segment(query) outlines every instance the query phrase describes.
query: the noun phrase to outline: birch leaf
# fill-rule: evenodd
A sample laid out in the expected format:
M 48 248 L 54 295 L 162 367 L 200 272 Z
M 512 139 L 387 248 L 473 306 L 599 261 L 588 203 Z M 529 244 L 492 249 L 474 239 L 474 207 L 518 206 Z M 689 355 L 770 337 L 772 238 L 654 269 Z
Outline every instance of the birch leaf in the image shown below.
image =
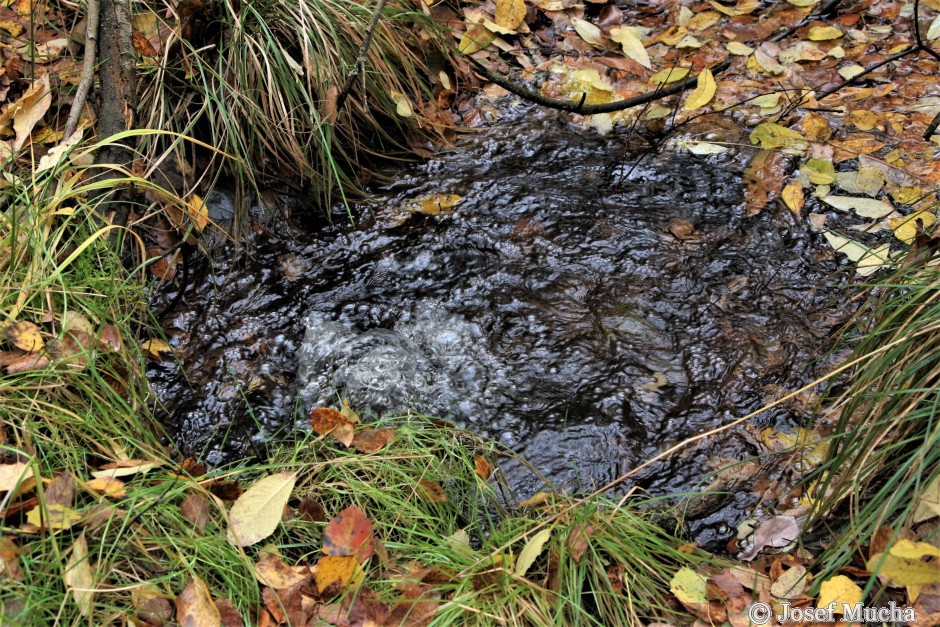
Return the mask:
M 845 211 L 853 211 L 861 217 L 873 219 L 881 219 L 894 211 L 894 207 L 885 201 L 868 198 L 840 196 L 829 195 L 822 198 L 823 202 L 838 210 Z
M 716 83 L 710 70 L 706 68 L 699 75 L 697 81 L 697 85 L 686 100 L 683 107 L 684 111 L 690 111 L 705 106 L 711 101 L 715 94 L 716 90 Z
M 256 482 L 235 501 L 230 512 L 230 524 L 227 537 L 232 545 L 247 546 L 257 543 L 271 535 L 277 527 L 296 480 L 296 473 L 282 472 L 264 478 Z

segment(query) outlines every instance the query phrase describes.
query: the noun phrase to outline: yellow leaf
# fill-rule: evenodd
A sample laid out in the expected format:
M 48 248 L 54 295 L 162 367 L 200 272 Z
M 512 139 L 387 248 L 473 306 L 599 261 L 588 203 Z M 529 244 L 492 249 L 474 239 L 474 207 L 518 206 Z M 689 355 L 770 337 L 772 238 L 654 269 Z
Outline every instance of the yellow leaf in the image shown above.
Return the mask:
M 530 538 L 520 553 L 515 566 L 515 572 L 517 576 L 524 577 L 534 562 L 544 549 L 544 546 L 551 536 L 551 529 L 543 529 Z
M 707 583 L 705 578 L 688 567 L 683 567 L 675 574 L 670 583 L 670 590 L 684 605 L 691 606 L 698 606 L 708 603 L 707 588 Z
M 603 41 L 602 33 L 599 27 L 585 20 L 578 18 L 571 18 L 571 23 L 580 37 L 589 44 L 596 45 L 601 45 Z
M 315 578 L 318 590 L 321 594 L 330 587 L 337 586 L 337 594 L 343 591 L 349 586 L 358 584 L 363 578 L 365 574 L 359 564 L 357 557 L 353 555 L 327 555 L 320 558 L 316 566 Z
M 868 560 L 866 567 L 869 571 L 887 577 L 890 581 L 891 585 L 900 587 L 911 586 L 931 585 L 940 584 L 940 568 L 935 560 L 931 562 L 926 562 L 920 559 L 909 559 L 891 554 L 878 553 Z
M 65 530 L 69 529 L 77 522 L 81 519 L 81 515 L 72 508 L 59 504 L 49 504 L 45 516 L 40 506 L 36 506 L 27 513 L 27 522 L 38 528 L 45 528 L 55 530 Z
M 521 508 L 531 507 L 544 504 L 550 501 L 552 496 L 552 492 L 538 492 L 528 499 L 519 502 L 518 505 Z
M 862 590 L 850 579 L 843 575 L 837 575 L 827 580 L 821 584 L 817 607 L 824 608 L 828 608 L 831 603 L 834 603 L 834 613 L 839 614 L 844 614 L 846 605 L 851 608 L 862 601 Z
M 919 497 L 913 518 L 913 522 L 917 523 L 937 517 L 940 517 L 940 474 L 938 474 L 930 484 L 925 488 L 923 493 Z
M 811 183 L 818 185 L 829 185 L 835 182 L 835 170 L 832 162 L 826 159 L 816 158 L 811 158 L 800 169 L 801 173 L 808 177 Z
M 653 75 L 650 79 L 650 83 L 655 85 L 662 84 L 667 84 L 679 81 L 687 77 L 690 71 L 689 68 L 673 68 L 669 69 L 663 70 Z
M 802 151 L 806 146 L 806 142 L 803 136 L 799 133 L 788 128 L 772 122 L 766 122 L 757 126 L 749 136 L 751 143 L 758 144 L 765 149 L 772 149 L 781 148 Z
M 705 106 L 711 101 L 715 94 L 716 90 L 716 83 L 710 70 L 706 68 L 699 75 L 697 81 L 697 85 L 686 100 L 683 107 L 684 111 L 690 111 Z
M 752 12 L 758 8 L 759 4 L 759 0 L 739 0 L 734 7 L 728 7 L 712 0 L 711 0 L 710 5 L 722 14 L 732 17 L 748 14 Z
M 73 545 L 71 554 L 63 574 L 63 579 L 66 586 L 70 590 L 82 616 L 89 617 L 92 608 L 94 576 L 88 556 L 88 548 L 85 536 L 83 532 Z
M 624 26 L 620 26 L 611 29 L 610 34 L 613 41 L 621 44 L 622 49 L 625 56 L 635 61 L 647 69 L 651 69 L 651 63 L 648 53 L 633 28 Z
M 144 341 L 141 345 L 141 349 L 153 359 L 159 360 L 162 359 L 161 353 L 167 353 L 172 352 L 171 347 L 164 341 L 158 338 L 155 338 Z
M 495 12 L 495 22 L 499 25 L 503 27 L 515 30 L 523 23 L 526 13 L 526 7 L 523 0 L 497 0 Z
M 431 194 L 426 196 L 421 197 L 405 202 L 403 209 L 410 213 L 421 213 L 427 215 L 446 215 L 453 212 L 455 208 L 462 200 L 461 196 L 454 194 Z
M 125 484 L 118 479 L 111 477 L 105 477 L 101 478 L 95 478 L 85 483 L 85 487 L 92 491 L 100 493 L 110 497 L 119 498 L 126 496 Z
M 463 35 L 458 45 L 458 51 L 466 55 L 472 54 L 489 46 L 497 36 L 481 24 L 472 24 L 467 29 Z
M 755 49 L 740 42 L 733 41 L 726 44 L 726 48 L 730 54 L 738 56 L 749 56 L 754 53 Z
M 936 216 L 931 211 L 918 211 L 909 215 L 898 218 L 891 218 L 888 222 L 897 238 L 909 245 L 913 243 L 919 231 L 923 229 L 927 229 L 937 222 Z
M 796 181 L 790 181 L 785 187 L 782 192 L 782 197 L 785 204 L 795 215 L 799 216 L 801 210 L 805 202 L 805 198 L 802 186 Z
M 809 29 L 808 38 L 812 41 L 824 41 L 836 39 L 843 36 L 843 32 L 838 28 L 830 26 L 814 26 Z
M 10 464 L 0 464 L 0 492 L 6 492 L 14 489 L 21 485 L 28 479 L 34 475 L 31 466 L 23 461 Z
M 202 232 L 208 223 L 209 217 L 208 209 L 202 198 L 195 194 L 192 194 L 189 200 L 187 200 L 184 208 L 197 232 Z
M 780 577 L 770 586 L 770 591 L 773 596 L 784 599 L 792 599 L 800 596 L 812 577 L 808 575 L 805 567 L 801 565 L 795 565 L 782 573 Z
M 396 104 L 396 113 L 402 117 L 413 117 L 413 112 L 410 101 L 407 96 L 400 92 L 392 91 L 390 94 L 393 100 Z
M 915 542 L 906 539 L 900 540 L 889 549 L 889 555 L 911 560 L 919 560 L 924 557 L 940 557 L 940 549 L 927 542 Z
M 4 331 L 6 337 L 13 345 L 22 350 L 29 352 L 36 352 L 42 350 L 44 346 L 43 340 L 40 334 L 40 328 L 36 325 L 27 321 L 21 321 L 8 326 Z
M 97 479 L 112 479 L 117 477 L 148 473 L 149 471 L 162 465 L 163 462 L 138 460 L 134 459 L 104 465 L 102 469 L 91 473 L 92 476 Z
M 254 484 L 237 499 L 230 510 L 227 538 L 231 544 L 244 547 L 254 544 L 270 536 L 276 529 L 281 520 L 284 509 L 296 481 L 296 474 L 288 472 L 281 472 L 261 479 Z

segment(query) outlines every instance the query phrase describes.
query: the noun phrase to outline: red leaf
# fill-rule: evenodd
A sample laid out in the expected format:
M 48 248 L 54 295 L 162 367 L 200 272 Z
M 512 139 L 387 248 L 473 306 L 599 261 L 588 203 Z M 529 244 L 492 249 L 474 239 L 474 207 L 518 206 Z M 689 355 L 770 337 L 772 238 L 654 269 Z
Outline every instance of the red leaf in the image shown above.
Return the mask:
M 324 534 L 323 543 L 323 550 L 325 554 L 339 556 L 355 555 L 361 563 L 370 557 L 374 550 L 374 540 L 371 523 L 360 508 L 352 506 L 341 511 L 338 516 L 331 519 Z

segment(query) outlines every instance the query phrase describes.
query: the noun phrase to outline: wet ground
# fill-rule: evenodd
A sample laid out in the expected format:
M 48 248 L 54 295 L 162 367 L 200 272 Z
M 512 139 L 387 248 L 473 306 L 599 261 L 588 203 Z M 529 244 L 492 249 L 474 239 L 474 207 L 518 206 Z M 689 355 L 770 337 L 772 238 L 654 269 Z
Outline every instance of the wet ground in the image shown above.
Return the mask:
M 226 249 L 192 267 L 190 284 L 178 308 L 163 321 L 183 363 L 155 365 L 151 375 L 170 430 L 187 452 L 214 462 L 260 451 L 265 441 L 303 419 L 310 407 L 348 396 L 353 405 L 376 414 L 412 410 L 445 417 L 499 440 L 525 456 L 564 490 L 584 490 L 604 483 L 678 440 L 726 423 L 762 405 L 774 385 L 794 389 L 811 378 L 811 365 L 845 310 L 825 242 L 783 208 L 771 206 L 753 218 L 743 215 L 741 172 L 752 152 L 700 157 L 670 146 L 639 161 L 627 136 L 598 137 L 550 115 L 522 115 L 469 139 L 466 147 L 389 174 L 395 183 L 377 187 L 370 202 L 353 208 L 355 227 L 338 207 L 332 220 L 303 229 L 280 226 L 254 235 L 247 251 Z M 761 416 L 751 428 L 740 429 L 638 477 L 639 484 L 655 493 L 694 489 L 716 462 L 760 453 L 755 432 L 762 426 L 786 427 L 800 419 L 781 408 Z M 445 193 L 463 197 L 449 215 L 410 214 L 400 208 L 413 198 Z M 510 463 L 506 470 L 523 497 L 539 486 L 536 479 Z M 746 494 L 723 507 L 742 508 L 755 500 Z M 701 527 L 723 522 L 719 512 Z

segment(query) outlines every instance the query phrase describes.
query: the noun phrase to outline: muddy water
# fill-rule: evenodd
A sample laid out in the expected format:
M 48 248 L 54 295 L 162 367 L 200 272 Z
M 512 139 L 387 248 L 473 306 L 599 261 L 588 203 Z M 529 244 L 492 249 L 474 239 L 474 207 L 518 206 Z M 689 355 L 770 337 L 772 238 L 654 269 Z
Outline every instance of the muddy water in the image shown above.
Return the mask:
M 784 209 L 770 207 L 756 217 L 744 217 L 740 172 L 749 155 L 732 153 L 703 158 L 669 148 L 638 162 L 625 137 L 597 137 L 549 116 L 528 116 L 498 126 L 470 140 L 465 148 L 389 174 L 395 182 L 375 189 L 374 199 L 354 208 L 355 226 L 336 208 L 332 222 L 297 229 L 282 227 L 255 236 L 249 251 L 222 250 L 210 264 L 197 264 L 180 308 L 164 321 L 184 364 L 155 366 L 152 377 L 170 428 L 184 448 L 215 463 L 233 454 L 252 454 L 311 407 L 348 396 L 354 405 L 375 413 L 414 410 L 446 417 L 498 439 L 521 453 L 563 489 L 580 490 L 603 483 L 679 439 L 725 423 L 762 405 L 770 385 L 794 387 L 809 377 L 805 364 L 813 360 L 842 308 L 828 278 L 834 267 L 822 257 L 823 243 Z M 660 466 L 640 479 L 653 492 L 690 489 L 711 460 L 758 453 L 752 428 L 699 449 L 692 457 Z M 403 215 L 398 209 L 406 200 L 434 193 L 458 194 L 464 199 L 449 216 Z M 537 487 L 537 480 L 512 465 L 507 470 L 523 494 Z M 783 409 L 761 417 L 757 426 L 781 426 L 796 419 Z

